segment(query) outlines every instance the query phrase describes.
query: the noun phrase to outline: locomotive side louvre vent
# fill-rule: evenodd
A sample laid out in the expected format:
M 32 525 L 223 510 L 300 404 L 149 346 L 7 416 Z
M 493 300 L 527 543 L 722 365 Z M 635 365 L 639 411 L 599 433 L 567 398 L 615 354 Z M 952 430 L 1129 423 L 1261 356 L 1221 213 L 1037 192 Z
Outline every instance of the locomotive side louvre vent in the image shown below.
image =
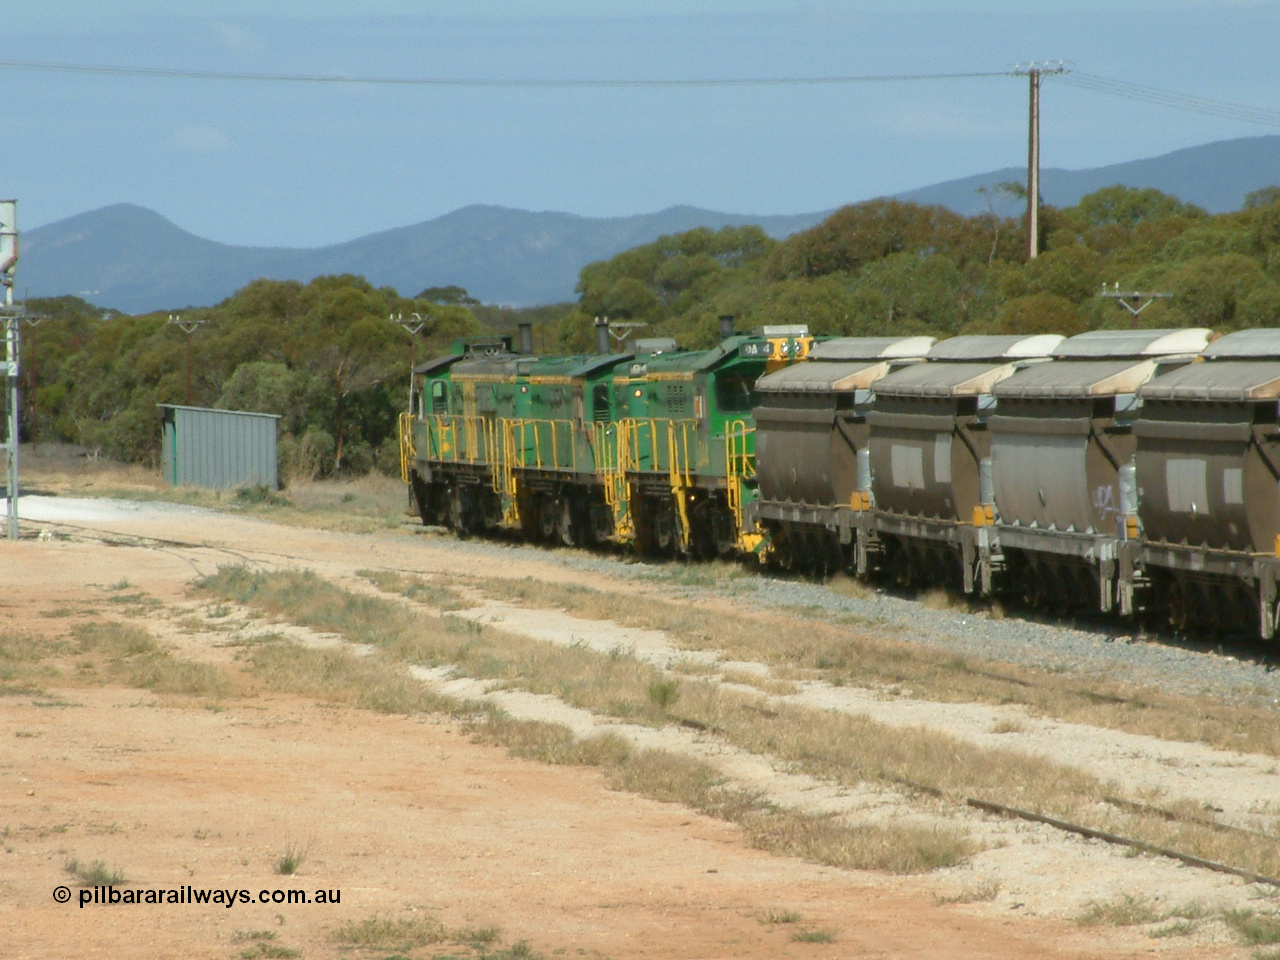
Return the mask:
M 689 407 L 689 400 L 684 384 L 668 384 L 666 392 L 666 398 L 668 407 L 671 413 L 688 413 Z
M 1207 463 L 1202 459 L 1194 459 L 1171 459 L 1166 462 L 1166 481 L 1169 509 L 1174 512 L 1208 514 L 1207 479 Z

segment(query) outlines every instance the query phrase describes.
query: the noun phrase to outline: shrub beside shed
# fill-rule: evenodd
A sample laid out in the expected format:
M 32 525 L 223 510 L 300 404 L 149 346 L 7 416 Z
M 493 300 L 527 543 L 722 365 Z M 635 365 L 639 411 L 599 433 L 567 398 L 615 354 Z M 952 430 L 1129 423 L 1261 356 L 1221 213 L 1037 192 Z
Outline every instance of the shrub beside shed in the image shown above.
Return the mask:
M 160 404 L 163 414 L 161 461 L 164 479 L 171 485 L 191 485 L 215 489 L 231 489 L 260 486 L 278 490 L 277 427 L 278 415 Z

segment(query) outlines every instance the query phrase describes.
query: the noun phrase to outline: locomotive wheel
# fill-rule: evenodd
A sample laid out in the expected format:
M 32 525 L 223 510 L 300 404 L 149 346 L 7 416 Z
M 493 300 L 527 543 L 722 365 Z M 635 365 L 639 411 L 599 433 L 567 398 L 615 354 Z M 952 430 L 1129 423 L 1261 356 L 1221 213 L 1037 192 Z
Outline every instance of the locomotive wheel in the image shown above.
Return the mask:
M 562 544 L 566 546 L 575 546 L 578 539 L 575 533 L 576 524 L 574 518 L 573 502 L 570 497 L 563 497 L 558 502 L 558 512 L 557 533 Z
M 556 501 L 541 497 L 538 502 L 538 528 L 542 541 L 552 541 L 556 535 L 558 526 L 558 512 L 556 508 Z
M 728 556 L 737 549 L 737 537 L 732 517 L 726 509 L 717 508 L 712 515 L 712 522 L 713 536 L 716 553 L 721 557 Z
M 676 518 L 674 512 L 670 508 L 661 510 L 654 518 L 653 527 L 654 540 L 658 550 L 664 554 L 674 553 L 677 540 L 676 525 Z
M 608 505 L 603 503 L 593 503 L 590 507 L 590 530 L 595 543 L 606 543 L 612 538 L 615 532 L 615 527 L 611 511 Z
M 471 511 L 470 499 L 464 485 L 455 484 L 450 492 L 449 503 L 449 524 L 460 537 L 464 539 L 474 533 Z

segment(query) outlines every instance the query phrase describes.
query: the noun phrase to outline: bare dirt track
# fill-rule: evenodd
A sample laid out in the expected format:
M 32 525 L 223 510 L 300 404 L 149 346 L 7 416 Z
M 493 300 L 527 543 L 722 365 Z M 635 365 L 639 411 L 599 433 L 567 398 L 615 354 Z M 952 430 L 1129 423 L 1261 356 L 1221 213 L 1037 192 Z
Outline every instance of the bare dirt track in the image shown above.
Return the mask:
M 308 957 L 578 956 L 623 958 L 776 957 L 1064 958 L 1249 956 L 1230 943 L 1149 938 L 1126 928 L 1078 926 L 1059 917 L 1025 916 L 1020 904 L 938 904 L 930 880 L 837 869 L 752 849 L 737 827 L 684 808 L 609 789 L 597 770 L 512 759 L 503 748 L 478 744 L 455 722 L 444 717 L 386 715 L 272 693 L 216 699 L 164 695 L 110 683 L 52 681 L 0 697 L 0 915 L 5 957 Z M 63 637 L 73 622 L 97 617 L 147 623 L 184 657 L 236 669 L 232 653 L 203 636 L 174 633 L 172 623 L 200 607 L 188 593 L 192 578 L 240 558 L 268 568 L 301 567 L 338 579 L 368 567 L 582 582 L 585 575 L 523 555 L 494 560 L 405 530 L 345 535 L 176 506 L 48 501 L 27 512 L 61 522 L 58 538 L 0 542 L 0 630 L 8 637 Z M 65 868 L 72 859 L 122 871 L 126 890 L 195 889 L 342 891 L 338 904 L 145 904 L 78 907 L 81 885 Z M 335 930 L 374 918 L 441 921 L 447 931 L 437 943 L 370 948 L 333 941 Z M 306 851 L 300 871 L 290 877 L 273 869 L 289 846 Z M 54 887 L 69 885 L 72 902 L 55 903 Z

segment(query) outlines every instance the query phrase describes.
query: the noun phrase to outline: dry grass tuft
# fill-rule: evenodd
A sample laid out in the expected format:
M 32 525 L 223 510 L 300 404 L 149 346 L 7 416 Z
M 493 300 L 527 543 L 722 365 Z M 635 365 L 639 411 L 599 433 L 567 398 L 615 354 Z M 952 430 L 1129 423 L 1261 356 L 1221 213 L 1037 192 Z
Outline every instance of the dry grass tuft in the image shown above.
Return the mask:
M 777 815 L 770 813 L 752 819 L 745 826 L 754 844 L 764 849 L 813 860 L 826 865 L 854 869 L 875 870 L 898 874 L 917 874 L 960 864 L 979 849 L 965 830 L 897 824 L 883 825 L 851 825 L 836 817 Z
M 275 873 L 279 875 L 290 876 L 297 874 L 303 864 L 309 857 L 310 843 L 302 844 L 292 841 L 288 841 L 281 855 L 276 860 L 273 868 Z
M 396 950 L 407 951 L 443 942 L 450 938 L 443 923 L 431 916 L 392 918 L 375 915 L 360 921 L 349 921 L 331 932 L 328 937 L 330 942 L 367 949 Z
M 1000 881 L 993 879 L 986 880 L 963 888 L 954 894 L 935 896 L 935 904 L 939 905 L 956 904 L 964 904 L 995 901 L 1001 889 Z
M 128 882 L 122 870 L 118 867 L 114 869 L 108 868 L 105 862 L 100 860 L 89 863 L 82 863 L 75 859 L 70 859 L 63 868 L 79 880 L 81 886 L 101 886 L 122 885 Z
M 213 665 L 180 659 L 160 647 L 147 630 L 137 626 L 111 621 L 91 621 L 77 624 L 71 632 L 78 658 L 77 675 L 78 680 L 108 679 L 162 694 L 210 698 L 226 697 L 236 692 L 237 685 L 226 671 Z
M 761 923 L 770 925 L 779 924 L 791 924 L 800 922 L 803 919 L 801 914 L 797 911 L 785 908 L 772 908 L 765 913 L 760 919 Z
M 826 582 L 827 588 L 840 595 L 857 599 L 870 599 L 876 595 L 875 589 L 863 581 L 843 573 L 832 576 Z
M 943 588 L 931 588 L 921 592 L 916 599 L 925 609 L 936 611 L 945 611 L 967 609 L 969 605 L 964 598 Z
M 363 577 L 383 592 L 398 594 L 408 599 L 422 603 L 440 611 L 453 611 L 475 607 L 477 603 L 465 599 L 458 591 L 443 583 L 414 576 L 407 576 L 396 572 L 371 570 L 356 570 L 357 575 Z
M 1270 945 L 1280 943 L 1280 915 L 1273 913 L 1260 913 L 1248 908 L 1223 910 L 1221 917 L 1243 943 L 1255 946 Z
M 350 705 L 385 713 L 401 714 L 458 712 L 462 710 L 456 702 L 432 693 L 384 656 L 356 656 L 347 650 L 306 648 L 281 640 L 271 640 L 248 648 L 243 655 L 253 676 L 274 690 Z
M 1000 734 L 1021 733 L 1026 732 L 1027 728 L 1026 724 L 1021 720 L 1017 718 L 1006 717 L 995 720 L 990 727 L 991 734 Z
M 778 809 L 752 792 L 725 787 L 724 779 L 714 768 L 704 762 L 660 751 L 645 751 L 608 770 L 612 786 L 668 802 L 677 802 L 742 826 L 753 845 L 776 854 L 804 858 L 842 868 L 879 870 L 897 873 L 918 873 L 958 863 L 977 849 L 963 831 L 928 830 L 904 825 L 882 826 L 849 825 L 838 818 Z
M 832 931 L 824 930 L 800 930 L 792 934 L 791 939 L 794 942 L 813 943 L 831 943 L 835 941 L 835 936 Z
M 1166 917 L 1148 897 L 1138 894 L 1123 893 L 1114 899 L 1105 901 L 1089 901 L 1075 917 L 1076 922 L 1084 926 L 1112 925 L 1117 926 L 1141 925 L 1160 921 Z

